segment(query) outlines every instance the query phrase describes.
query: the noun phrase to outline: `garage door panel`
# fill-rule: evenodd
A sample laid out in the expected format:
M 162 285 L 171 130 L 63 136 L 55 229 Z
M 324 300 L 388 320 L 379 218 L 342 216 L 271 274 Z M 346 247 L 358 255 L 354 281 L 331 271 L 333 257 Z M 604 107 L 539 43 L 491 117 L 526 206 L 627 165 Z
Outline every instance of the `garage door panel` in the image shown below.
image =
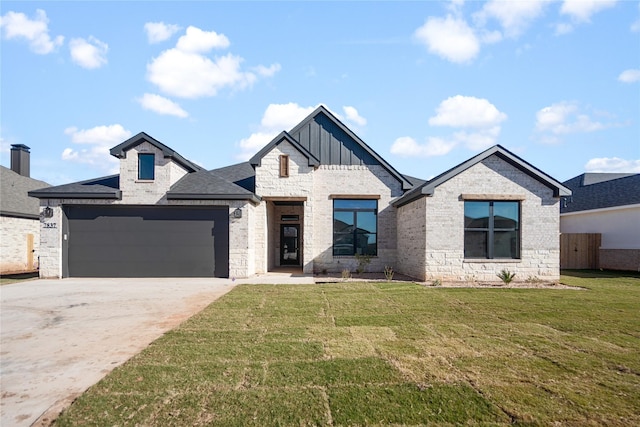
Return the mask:
M 140 207 L 67 206 L 65 210 L 69 229 L 68 254 L 69 276 L 81 277 L 228 277 L 228 208 Z

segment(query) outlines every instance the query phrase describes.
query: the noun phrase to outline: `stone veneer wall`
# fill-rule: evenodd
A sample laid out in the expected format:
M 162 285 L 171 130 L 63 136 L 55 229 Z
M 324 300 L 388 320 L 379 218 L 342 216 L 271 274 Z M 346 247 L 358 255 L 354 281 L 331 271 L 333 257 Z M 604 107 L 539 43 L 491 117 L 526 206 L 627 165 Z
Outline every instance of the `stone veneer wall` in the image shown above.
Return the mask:
M 40 221 L 37 219 L 31 219 L 8 216 L 0 216 L 0 273 L 13 273 L 33 271 L 38 266 L 38 262 L 40 239 Z M 27 237 L 30 233 L 33 237 L 33 265 L 28 265 L 27 244 Z
M 313 200 L 312 196 L 314 176 L 314 168 L 308 165 L 308 159 L 288 142 L 281 142 L 262 158 L 260 166 L 256 166 L 256 194 L 265 199 L 256 210 L 257 216 L 255 220 L 256 239 L 255 254 L 258 259 L 263 259 L 255 273 L 262 273 L 276 265 L 276 257 L 280 257 L 275 248 L 276 238 L 274 234 L 276 212 L 273 206 L 267 202 L 268 198 L 305 198 L 303 211 L 299 214 L 304 218 L 311 218 L 313 210 Z M 311 273 L 313 269 L 313 261 L 312 244 L 314 233 L 312 221 L 304 221 L 301 228 L 303 242 L 302 247 L 303 258 L 302 263 L 304 273 Z M 281 155 L 289 155 L 289 177 L 280 177 L 279 160 Z
M 397 212 L 398 244 L 398 254 L 397 271 L 414 278 L 424 279 L 426 268 L 426 217 L 425 213 L 426 205 L 426 198 L 423 197 L 409 204 L 399 207 Z
M 122 192 L 122 199 L 121 203 L 128 204 L 155 204 L 163 198 L 164 198 L 169 188 L 181 178 L 188 173 L 185 169 L 168 158 L 164 158 L 162 151 L 146 141 L 131 149 L 126 152 L 126 158 L 120 160 L 120 188 Z M 151 153 L 155 154 L 155 176 L 153 181 L 138 180 L 138 153 Z
M 496 276 L 503 268 L 516 273 L 516 280 L 526 280 L 529 276 L 548 281 L 559 281 L 559 200 L 553 197 L 552 190 L 496 156 L 491 156 L 436 188 L 433 196 L 425 198 L 425 210 L 426 262 L 424 271 L 416 278 L 428 281 L 437 279 L 458 281 L 462 280 L 499 281 Z M 521 260 L 464 260 L 464 201 L 461 194 L 488 195 L 516 195 L 521 197 Z M 417 245 L 414 240 L 400 240 L 399 250 L 410 254 L 412 241 Z M 412 216 L 405 207 L 401 220 L 411 220 Z M 423 219 L 417 217 L 411 227 L 418 230 Z M 420 267 L 412 267 L 411 272 Z
M 337 273 L 347 269 L 354 272 L 358 264 L 354 256 L 333 257 L 333 200 L 330 196 L 353 195 L 379 197 L 378 204 L 377 256 L 371 258 L 370 264 L 366 267 L 366 271 L 377 272 L 382 272 L 387 265 L 396 268 L 397 260 L 397 250 L 396 209 L 390 205 L 391 201 L 402 194 L 401 183 L 381 166 L 321 165 L 314 174 L 314 189 L 313 193 L 314 207 L 314 230 L 318 230 L 314 235 L 313 246 L 314 272 L 319 273 L 324 271 Z

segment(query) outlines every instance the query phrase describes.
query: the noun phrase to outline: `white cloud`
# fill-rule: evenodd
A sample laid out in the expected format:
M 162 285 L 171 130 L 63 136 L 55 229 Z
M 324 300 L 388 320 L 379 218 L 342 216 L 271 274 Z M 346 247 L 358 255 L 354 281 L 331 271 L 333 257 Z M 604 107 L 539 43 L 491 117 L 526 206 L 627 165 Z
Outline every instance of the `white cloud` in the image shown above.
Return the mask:
M 273 75 L 280 70 L 280 64 L 274 64 L 269 67 L 261 66 L 256 67 L 257 73 L 242 70 L 241 65 L 244 59 L 231 53 L 212 59 L 204 54 L 213 49 L 221 49 L 229 46 L 229 41 L 226 36 L 212 32 L 203 31 L 195 27 L 189 27 L 186 32 L 178 41 L 176 47 L 163 51 L 147 65 L 147 77 L 149 81 L 157 85 L 161 91 L 173 96 L 184 98 L 195 98 L 216 96 L 221 89 L 228 88 L 235 90 L 241 90 L 254 84 L 259 76 L 268 77 Z
M 361 116 L 359 114 L 356 108 L 355 108 L 351 106 L 345 106 L 344 105 L 343 110 L 346 116 L 347 121 L 359 126 L 364 126 L 367 124 L 367 120 Z
M 539 132 L 546 133 L 550 133 L 555 136 L 577 133 L 588 133 L 604 129 L 612 125 L 592 120 L 588 115 L 580 111 L 578 104 L 570 102 L 563 101 L 544 108 L 540 110 L 536 113 L 536 128 Z M 558 138 L 544 136 L 540 141 L 547 142 L 559 142 Z
M 30 49 L 35 53 L 40 54 L 47 54 L 52 52 L 58 47 L 62 45 L 64 40 L 64 36 L 56 36 L 53 40 L 50 36 L 48 26 L 49 21 L 44 10 L 37 9 L 35 17 L 32 21 L 25 14 L 11 11 L 0 17 L 0 25 L 4 30 L 5 39 L 24 39 L 28 41 Z
M 520 36 L 531 24 L 535 20 L 541 16 L 544 12 L 545 6 L 551 2 L 549 0 L 527 1 L 516 1 L 492 0 L 484 4 L 481 11 L 473 16 L 480 26 L 484 26 L 486 22 L 489 18 L 494 18 L 499 22 L 506 36 L 513 38 Z
M 445 18 L 440 18 L 432 17 L 428 18 L 424 25 L 418 28 L 414 33 L 414 37 L 421 43 L 425 45 L 430 52 L 440 56 L 452 62 L 459 63 L 467 63 L 474 59 L 477 55 L 480 49 L 480 43 L 472 28 L 468 26 L 465 20 L 459 18 L 455 18 L 450 15 Z
M 304 107 L 300 106 L 296 103 L 289 103 L 285 104 L 270 104 L 266 109 L 261 120 L 259 129 L 247 138 L 241 140 L 238 144 L 241 151 L 236 157 L 241 160 L 247 160 L 260 149 L 267 144 L 276 136 L 284 130 L 288 131 L 309 115 L 317 107 Z
M 281 68 L 280 64 L 272 64 L 272 65 L 268 67 L 261 65 L 254 67 L 254 69 L 258 75 L 265 77 L 271 77 L 281 70 Z
M 70 41 L 69 46 L 73 62 L 74 62 L 84 68 L 91 69 L 99 68 L 107 63 L 106 55 L 108 51 L 108 45 L 94 37 L 90 36 L 88 40 L 81 38 L 75 38 Z
M 609 158 L 595 158 L 588 161 L 585 166 L 585 172 L 591 172 L 630 173 L 640 173 L 640 159 L 636 160 L 627 160 L 615 157 Z
M 640 69 L 629 69 L 624 71 L 618 76 L 618 80 L 621 82 L 626 83 L 632 83 L 640 81 Z
M 156 94 L 145 93 L 142 97 L 137 100 L 144 109 L 152 111 L 162 115 L 170 115 L 182 118 L 188 117 L 188 113 L 184 110 L 176 103 L 168 99 Z
M 562 14 L 569 15 L 574 21 L 582 23 L 588 23 L 593 15 L 608 8 L 615 6 L 617 0 L 564 0 L 560 12 Z
M 633 32 L 640 32 L 640 17 L 639 17 L 631 24 L 630 29 Z M 640 3 L 638 3 L 638 9 L 640 13 Z
M 427 139 L 426 143 L 422 144 L 417 143 L 412 137 L 401 137 L 396 139 L 392 145 L 390 151 L 393 154 L 405 157 L 428 157 L 439 156 L 447 154 L 458 144 L 454 141 L 447 141 L 441 138 L 431 137 Z
M 429 124 L 433 126 L 468 127 L 483 128 L 496 126 L 507 118 L 506 114 L 501 112 L 492 104 L 488 100 L 469 96 L 456 95 L 441 102 L 436 111 L 437 114 L 429 119 Z
M 180 37 L 177 43 L 176 47 L 179 51 L 194 53 L 206 53 L 213 49 L 224 49 L 229 47 L 230 43 L 228 38 L 222 34 L 218 34 L 214 31 L 207 32 L 193 26 L 189 26 L 186 31 L 186 34 Z
M 131 132 L 125 129 L 119 124 L 113 125 L 105 125 L 83 130 L 73 127 L 66 128 L 64 133 L 70 136 L 73 143 L 81 145 L 82 148 L 65 148 L 61 156 L 63 160 L 77 163 L 86 164 L 98 170 L 108 173 L 116 173 L 118 170 L 118 160 L 109 154 L 109 149 L 131 137 Z
M 445 155 L 458 145 L 463 145 L 470 150 L 477 151 L 485 149 L 495 144 L 501 132 L 500 123 L 507 119 L 507 115 L 499 110 L 486 99 L 458 95 L 446 99 L 440 103 L 436 110 L 436 114 L 428 119 L 429 126 L 444 126 L 458 129 L 447 138 L 429 137 L 424 145 L 417 143 L 413 138 L 407 137 L 398 138 L 392 145 L 390 153 L 407 156 L 421 156 L 425 157 Z
M 144 28 L 147 34 L 148 42 L 151 44 L 158 43 L 167 40 L 173 36 L 181 28 L 177 25 L 171 24 L 166 24 L 163 22 L 149 22 L 144 24 Z

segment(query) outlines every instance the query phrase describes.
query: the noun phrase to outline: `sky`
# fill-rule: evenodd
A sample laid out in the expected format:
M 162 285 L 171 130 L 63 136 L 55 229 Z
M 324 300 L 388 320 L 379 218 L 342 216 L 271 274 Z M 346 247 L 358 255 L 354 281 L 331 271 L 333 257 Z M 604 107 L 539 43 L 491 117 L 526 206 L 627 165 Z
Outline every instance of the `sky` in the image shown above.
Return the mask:
M 118 160 L 109 155 L 109 149 L 143 131 L 208 170 L 245 161 L 283 130 L 289 131 L 321 103 L 334 113 L 342 122 L 401 173 L 427 180 L 498 143 L 561 182 L 585 172 L 640 172 L 640 1 L 588 1 L 339 1 L 273 2 L 149 1 L 1 1 L 0 6 L 0 164 L 9 167 L 11 144 L 23 144 L 31 147 L 31 176 L 57 185 L 118 173 Z

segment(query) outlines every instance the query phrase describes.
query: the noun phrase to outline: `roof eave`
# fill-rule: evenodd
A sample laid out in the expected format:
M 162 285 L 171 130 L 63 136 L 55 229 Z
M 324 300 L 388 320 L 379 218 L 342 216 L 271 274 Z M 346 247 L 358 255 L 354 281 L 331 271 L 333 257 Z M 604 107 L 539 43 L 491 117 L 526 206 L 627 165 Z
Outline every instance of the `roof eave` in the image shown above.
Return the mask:
M 4 211 L 0 210 L 0 216 L 12 217 L 19 218 L 28 219 L 39 220 L 39 215 L 33 214 L 22 213 L 18 212 Z
M 249 195 L 245 194 L 222 194 L 200 193 L 175 193 L 167 192 L 167 200 L 247 200 L 253 203 L 257 204 L 261 202 L 261 198 L 253 194 Z
M 122 193 L 119 189 L 118 191 L 107 193 L 98 193 L 76 192 L 28 192 L 28 196 L 40 199 L 109 199 L 120 200 L 122 197 Z

